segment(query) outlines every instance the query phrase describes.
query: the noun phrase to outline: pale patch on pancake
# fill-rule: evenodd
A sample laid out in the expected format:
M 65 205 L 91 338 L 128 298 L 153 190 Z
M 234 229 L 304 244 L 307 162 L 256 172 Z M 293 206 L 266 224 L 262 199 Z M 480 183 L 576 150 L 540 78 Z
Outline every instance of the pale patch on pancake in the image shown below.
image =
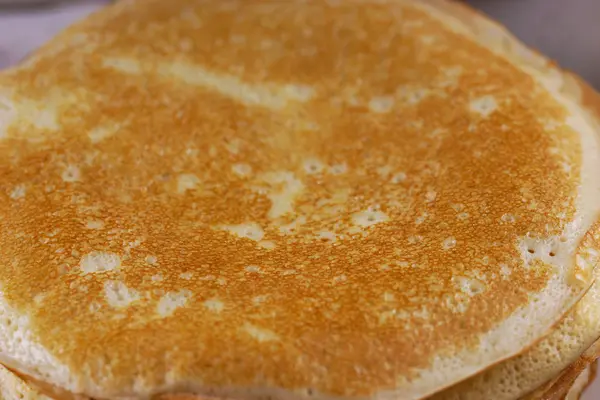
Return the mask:
M 506 264 L 505 263 L 501 263 L 500 265 L 499 263 L 500 268 L 500 272 L 504 277 L 508 277 L 512 273 L 512 269 Z
M 391 183 L 396 184 L 406 181 L 407 177 L 407 174 L 403 172 L 399 172 L 394 175 L 393 175 L 391 179 Z
M 37 305 L 41 305 L 44 301 L 47 296 L 47 294 L 45 293 L 39 293 L 35 295 L 33 299 L 36 304 Z
M 96 230 L 102 229 L 104 226 L 105 225 L 103 221 L 99 220 L 90 220 L 86 221 L 86 227 L 87 229 Z
M 456 66 L 454 67 L 446 67 L 442 69 L 442 76 L 444 77 L 437 81 L 437 83 L 440 87 L 444 88 L 456 86 L 458 84 L 460 76 L 462 75 L 463 69 L 461 66 Z
M 287 96 L 289 98 L 297 101 L 303 103 L 310 101 L 315 95 L 315 90 L 311 87 L 306 85 L 296 84 L 288 84 L 283 87 L 283 91 Z
M 274 241 L 266 240 L 262 240 L 257 244 L 261 247 L 267 250 L 272 250 L 276 248 L 276 244 Z
M 395 296 L 394 294 L 389 292 L 385 292 L 382 297 L 384 302 L 392 302 L 395 300 Z
M 233 173 L 240 177 L 244 178 L 250 176 L 252 173 L 252 168 L 250 165 L 242 163 L 237 163 L 232 166 L 232 169 Z
M 268 213 L 268 217 L 272 219 L 278 218 L 286 214 L 294 212 L 294 206 L 296 198 L 301 195 L 305 187 L 301 180 L 296 177 L 293 172 L 283 171 L 279 172 L 271 172 L 266 174 L 261 178 L 271 186 L 267 189 L 267 196 L 271 201 L 271 207 Z
M 254 241 L 259 242 L 263 239 L 264 235 L 264 231 L 261 226 L 257 223 L 253 222 L 240 224 L 234 225 L 223 225 L 217 228 L 223 230 L 241 238 L 246 238 Z
M 156 265 L 158 260 L 157 261 L 157 257 L 153 255 L 147 255 L 144 260 L 147 264 L 152 265 Z
M 261 273 L 261 270 L 259 266 L 255 265 L 249 265 L 245 267 L 244 266 L 244 270 L 249 273 Z
M 487 117 L 495 111 L 499 107 L 496 100 L 493 96 L 487 95 L 472 100 L 469 105 L 471 111 L 479 114 L 484 117 Z
M 38 128 L 53 131 L 57 131 L 60 127 L 58 120 L 58 110 L 48 107 L 48 105 L 30 101 L 22 102 L 22 109 L 20 110 L 19 117 L 25 119 L 34 126 Z M 32 119 L 31 116 L 35 116 Z
M 317 232 L 317 238 L 323 240 L 331 241 L 332 242 L 336 241 L 337 237 L 336 233 L 329 231 L 321 231 Z
M 79 168 L 75 165 L 68 165 L 63 171 L 61 175 L 62 180 L 65 182 L 70 182 L 68 183 L 76 182 L 81 180 L 81 172 Z
M 390 112 L 394 104 L 395 100 L 393 96 L 378 96 L 380 97 L 375 97 L 370 100 L 368 104 L 369 109 L 373 112 L 378 113 L 385 113 Z
M 448 250 L 453 248 L 456 246 L 457 242 L 455 238 L 453 237 L 447 237 L 442 243 L 442 247 L 444 250 Z
M 266 342 L 275 341 L 279 339 L 278 335 L 272 331 L 249 323 L 244 323 L 243 329 L 246 333 L 254 339 L 259 342 Z
M 180 174 L 177 179 L 177 189 L 178 193 L 182 194 L 189 190 L 192 190 L 196 188 L 200 182 L 200 180 L 197 176 L 193 174 L 188 173 L 186 174 Z
M 193 276 L 193 273 L 191 272 L 184 272 L 179 275 L 180 278 L 186 280 L 191 280 Z
M 112 68 L 122 72 L 124 72 L 135 75 L 140 74 L 142 70 L 141 64 L 137 60 L 124 58 L 104 58 L 102 61 L 102 65 L 108 68 Z
M 221 300 L 214 298 L 213 299 L 209 299 L 204 301 L 204 306 L 210 311 L 215 313 L 219 313 L 223 311 L 225 307 L 225 305 Z
M 25 197 L 26 193 L 26 187 L 23 183 L 19 185 L 15 186 L 11 192 L 10 193 L 9 197 L 14 200 L 17 200 Z
M 8 94 L 0 96 L 0 139 L 7 137 L 10 127 L 21 120 L 24 125 L 30 125 L 35 128 L 45 131 L 57 131 L 60 127 L 58 121 L 58 112 L 53 103 L 49 99 L 45 102 L 35 101 L 28 99 L 8 99 Z M 39 136 L 32 132 L 28 132 L 27 139 L 32 142 L 35 142 L 44 140 L 43 135 Z
M 105 272 L 119 269 L 121 265 L 121 257 L 114 253 L 102 251 L 96 251 L 87 254 L 82 257 L 80 261 L 80 267 L 84 274 Z
M 353 224 L 360 227 L 365 228 L 379 224 L 385 222 L 389 220 L 389 216 L 382 211 L 369 209 L 352 214 L 352 220 Z
M 409 86 L 400 86 L 396 91 L 396 96 L 404 103 L 411 105 L 416 105 L 424 99 L 431 94 L 431 90 L 426 88 Z
M 88 137 L 93 144 L 98 143 L 106 139 L 115 135 L 118 131 L 118 126 L 98 126 L 91 129 L 88 133 Z
M 169 292 L 162 296 L 159 301 L 156 308 L 156 312 L 162 317 L 167 317 L 172 315 L 177 309 L 185 306 L 192 296 L 192 294 L 189 290 L 183 289 L 177 292 Z
M 433 190 L 430 190 L 425 193 L 425 200 L 427 203 L 431 203 L 435 201 L 437 198 L 437 192 Z
M 275 110 L 279 110 L 285 107 L 291 102 L 303 103 L 312 99 L 315 93 L 313 88 L 303 85 L 289 84 L 281 86 L 273 84 L 264 84 L 264 85 L 245 83 L 239 77 L 209 70 L 195 64 L 173 61 L 175 62 L 156 62 L 155 71 L 166 78 L 177 79 L 188 84 L 201 86 L 247 105 L 259 106 Z M 109 58 L 104 60 L 104 65 L 128 74 L 141 74 L 143 72 L 140 60 L 125 58 Z
M 118 308 L 123 308 L 127 307 L 136 301 L 140 299 L 140 295 L 138 291 L 125 285 L 122 281 L 108 280 L 104 284 L 104 297 L 106 301 L 111 307 Z
M 478 279 L 462 276 L 453 276 L 452 280 L 459 290 L 469 296 L 472 296 L 483 293 L 486 289 L 485 283 Z

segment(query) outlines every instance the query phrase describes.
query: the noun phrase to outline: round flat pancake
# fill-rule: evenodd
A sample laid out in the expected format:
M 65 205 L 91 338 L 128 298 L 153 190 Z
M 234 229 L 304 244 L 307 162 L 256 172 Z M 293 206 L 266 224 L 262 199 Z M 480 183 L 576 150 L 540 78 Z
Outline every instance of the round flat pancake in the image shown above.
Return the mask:
M 443 2 L 348 2 L 121 1 L 61 34 L 20 67 L 0 75 L 0 168 L 3 188 L 0 209 L 1 360 L 21 372 L 76 394 L 105 398 L 180 392 L 248 398 L 422 398 L 521 352 L 546 335 L 591 285 L 598 243 L 594 234 L 582 240 L 598 217 L 600 156 L 596 121 L 565 83 L 568 76 L 521 46 L 477 24 L 484 19 L 471 13 L 471 26 L 460 20 L 462 10 Z

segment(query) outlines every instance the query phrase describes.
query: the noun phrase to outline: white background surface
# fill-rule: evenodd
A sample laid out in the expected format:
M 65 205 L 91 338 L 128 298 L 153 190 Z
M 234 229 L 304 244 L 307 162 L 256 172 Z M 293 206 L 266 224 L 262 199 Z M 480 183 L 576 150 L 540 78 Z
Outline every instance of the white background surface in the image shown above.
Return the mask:
M 470 0 L 468 2 L 499 19 L 524 41 L 557 60 L 564 67 L 575 70 L 600 90 L 600 0 Z M 101 0 L 65 2 L 56 7 L 40 6 L 24 9 L 12 8 L 0 9 L 0 69 L 17 62 L 28 53 L 46 41 L 63 27 L 91 12 L 107 1 Z M 584 396 L 584 400 L 600 400 L 600 379 L 593 386 Z M 11 0 L 0 0 L 1 3 Z

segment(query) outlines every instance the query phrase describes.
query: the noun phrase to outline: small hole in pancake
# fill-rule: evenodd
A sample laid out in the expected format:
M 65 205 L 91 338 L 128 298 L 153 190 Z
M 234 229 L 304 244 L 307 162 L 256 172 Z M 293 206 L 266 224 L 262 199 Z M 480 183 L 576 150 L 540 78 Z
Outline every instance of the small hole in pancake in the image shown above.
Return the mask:
M 529 248 L 527 251 L 529 252 L 527 253 L 534 254 L 535 254 L 535 250 L 533 248 Z
M 555 255 L 555 253 L 554 252 L 550 252 L 549 255 L 550 257 L 554 257 Z

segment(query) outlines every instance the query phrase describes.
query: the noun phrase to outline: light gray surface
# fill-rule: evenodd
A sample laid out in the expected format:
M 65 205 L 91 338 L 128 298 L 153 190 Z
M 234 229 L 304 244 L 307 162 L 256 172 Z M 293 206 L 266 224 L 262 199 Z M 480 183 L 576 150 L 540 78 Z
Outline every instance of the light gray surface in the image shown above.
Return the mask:
M 574 70 L 600 90 L 600 0 L 472 0 L 468 2 L 503 22 L 507 26 L 522 40 L 556 60 L 564 67 Z M 57 8 L 50 7 L 30 8 L 26 10 L 8 9 L 0 9 L 0 68 L 16 63 L 32 50 L 46 41 L 63 27 L 86 15 L 106 1 L 98 0 L 90 0 L 71 3 L 62 3 Z M 596 380 L 595 384 L 584 396 L 583 400 L 600 400 L 600 380 Z
M 501 22 L 526 43 L 544 53 L 565 68 L 575 71 L 600 90 L 600 0 L 471 0 L 467 2 L 485 12 Z

